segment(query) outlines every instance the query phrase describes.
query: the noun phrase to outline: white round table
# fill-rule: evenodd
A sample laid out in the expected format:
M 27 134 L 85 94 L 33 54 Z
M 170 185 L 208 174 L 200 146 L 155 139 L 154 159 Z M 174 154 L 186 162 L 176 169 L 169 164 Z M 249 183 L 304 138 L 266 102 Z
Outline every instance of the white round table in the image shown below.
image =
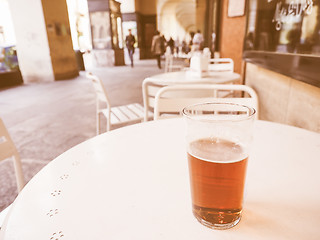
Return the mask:
M 320 134 L 289 126 L 257 120 L 252 153 L 249 158 L 243 217 L 237 226 L 228 230 L 212 230 L 198 223 L 192 214 L 188 170 L 184 138 L 184 121 L 178 118 L 144 123 L 118 129 L 93 138 L 67 151 L 48 164 L 30 181 L 16 199 L 0 233 L 0 240 L 51 240 L 126 239 L 148 240 L 179 239 L 189 240 L 202 239 L 235 239 L 239 240 L 276 239 L 320 239 L 320 173 Z
M 191 76 L 187 71 L 179 71 L 177 72 L 171 72 L 154 75 L 150 77 L 147 78 L 155 84 L 163 84 L 165 85 L 170 84 L 197 83 L 202 83 L 223 84 L 221 83 L 228 84 L 233 83 L 240 80 L 240 74 L 233 72 L 211 72 L 208 76 L 204 77 Z

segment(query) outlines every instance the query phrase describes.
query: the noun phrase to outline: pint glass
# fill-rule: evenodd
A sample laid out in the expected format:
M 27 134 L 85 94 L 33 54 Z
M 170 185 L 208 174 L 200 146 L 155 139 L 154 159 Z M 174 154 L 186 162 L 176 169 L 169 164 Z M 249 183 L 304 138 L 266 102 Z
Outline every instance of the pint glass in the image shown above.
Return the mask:
M 199 222 L 208 227 L 216 229 L 227 229 L 233 227 L 240 221 L 242 209 L 246 170 L 249 153 L 253 132 L 253 126 L 255 115 L 255 109 L 247 106 L 230 103 L 204 103 L 185 107 L 182 112 L 187 124 L 187 152 L 189 168 L 192 199 L 192 206 L 193 214 Z

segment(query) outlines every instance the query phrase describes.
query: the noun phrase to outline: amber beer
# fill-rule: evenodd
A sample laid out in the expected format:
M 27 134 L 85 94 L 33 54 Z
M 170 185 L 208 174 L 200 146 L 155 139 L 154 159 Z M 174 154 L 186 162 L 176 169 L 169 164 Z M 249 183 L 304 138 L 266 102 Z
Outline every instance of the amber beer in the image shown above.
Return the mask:
M 243 148 L 239 145 L 230 141 L 222 139 L 201 139 L 193 142 L 189 143 L 188 154 L 191 187 L 193 207 L 193 213 L 198 220 L 206 226 L 220 229 L 229 228 L 237 224 L 240 220 L 242 208 L 243 194 L 246 172 L 247 158 L 244 154 Z
M 243 196 L 247 163 L 250 149 L 252 142 L 254 121 L 256 112 L 254 108 L 244 105 L 227 102 L 213 102 L 209 103 L 200 103 L 185 107 L 182 112 L 186 123 L 186 138 L 192 199 L 192 210 L 195 217 L 201 224 L 214 229 L 227 229 L 232 227 L 239 223 L 242 214 Z

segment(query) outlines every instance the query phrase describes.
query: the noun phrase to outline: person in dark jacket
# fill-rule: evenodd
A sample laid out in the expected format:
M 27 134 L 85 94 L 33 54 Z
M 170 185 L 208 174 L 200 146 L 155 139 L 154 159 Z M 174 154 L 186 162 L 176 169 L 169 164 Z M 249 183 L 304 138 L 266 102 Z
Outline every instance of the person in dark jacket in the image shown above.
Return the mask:
M 134 36 L 132 35 L 131 30 L 130 28 L 129 30 L 129 34 L 127 35 L 125 40 L 129 55 L 131 63 L 131 67 L 133 67 L 133 56 L 135 49 L 134 45 L 136 41 Z
M 155 55 L 157 60 L 158 68 L 161 69 L 161 56 L 164 52 L 164 42 L 163 37 L 160 36 L 160 32 L 158 31 L 156 31 L 154 36 L 153 37 L 152 41 L 151 52 Z
M 174 52 L 174 45 L 175 43 L 173 39 L 172 38 L 171 36 L 168 42 L 167 41 L 167 46 L 169 46 L 171 51 L 171 54 L 175 53 Z

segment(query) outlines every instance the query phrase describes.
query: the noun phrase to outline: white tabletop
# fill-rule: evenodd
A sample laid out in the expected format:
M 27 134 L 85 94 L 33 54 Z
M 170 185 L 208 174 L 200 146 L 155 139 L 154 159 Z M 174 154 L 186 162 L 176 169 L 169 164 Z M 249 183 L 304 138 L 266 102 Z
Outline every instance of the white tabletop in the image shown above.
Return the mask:
M 192 215 L 188 171 L 185 149 L 183 120 L 179 118 L 144 123 L 118 129 L 91 139 L 69 150 L 51 162 L 28 183 L 16 200 L 3 228 L 0 232 L 0 240 L 21 240 L 64 239 L 68 240 L 109 239 L 144 239 L 148 240 L 173 239 L 211 239 L 269 239 L 320 239 L 320 174 L 320 134 L 297 128 L 269 122 L 257 121 L 252 154 L 249 158 L 243 217 L 237 226 L 228 230 L 212 230 L 200 224 Z
M 179 71 L 177 72 L 170 72 L 159 74 L 153 76 L 148 78 L 149 79 L 153 79 L 151 80 L 155 83 L 162 84 L 169 84 L 173 83 L 177 84 L 184 83 L 212 83 L 216 84 L 225 83 L 231 83 L 240 80 L 240 74 L 233 72 L 210 72 L 209 76 L 203 77 L 192 76 L 186 71 Z

